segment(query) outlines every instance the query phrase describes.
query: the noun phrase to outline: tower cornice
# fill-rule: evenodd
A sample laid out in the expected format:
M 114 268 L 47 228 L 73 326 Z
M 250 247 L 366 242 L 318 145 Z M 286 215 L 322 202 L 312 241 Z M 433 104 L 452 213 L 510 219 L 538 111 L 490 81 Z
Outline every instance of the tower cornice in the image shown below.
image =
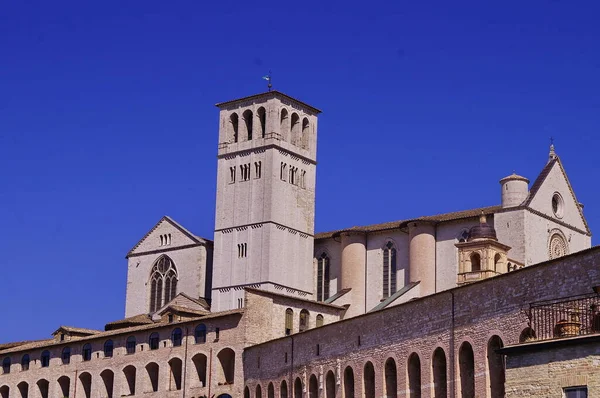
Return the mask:
M 309 113 L 316 115 L 322 112 L 321 110 L 283 93 L 275 90 L 266 92 L 228 101 L 215 104 L 218 108 L 222 109 L 235 108 L 239 107 L 240 103 L 257 100 L 266 100 L 275 98 L 279 98 L 281 100 L 288 101 L 300 106 L 306 110 L 310 111 Z

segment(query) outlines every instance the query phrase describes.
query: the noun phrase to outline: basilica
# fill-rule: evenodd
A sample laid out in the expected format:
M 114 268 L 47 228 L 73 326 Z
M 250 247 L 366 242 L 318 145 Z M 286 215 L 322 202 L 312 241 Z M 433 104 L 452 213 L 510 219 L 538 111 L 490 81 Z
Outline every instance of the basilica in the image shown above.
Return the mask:
M 48 340 L 0 343 L 0 398 L 224 397 L 266 398 L 400 397 L 585 397 L 590 390 L 600 394 L 600 377 L 585 367 L 591 357 L 600 357 L 588 343 L 600 337 L 600 249 L 591 248 L 591 232 L 562 163 L 552 145 L 547 156 L 540 156 L 540 173 L 532 179 L 515 174 L 499 178 L 498 205 L 359 226 L 342 226 L 336 231 L 314 231 L 318 117 L 320 110 L 275 90 L 218 104 L 217 192 L 214 237 L 201 237 L 166 215 L 127 252 L 127 286 L 124 318 L 107 322 L 104 331 L 59 325 Z M 576 347 L 582 355 L 565 358 L 564 369 L 554 365 L 555 375 L 548 373 L 549 364 L 566 343 Z M 581 366 L 581 372 L 561 372 Z

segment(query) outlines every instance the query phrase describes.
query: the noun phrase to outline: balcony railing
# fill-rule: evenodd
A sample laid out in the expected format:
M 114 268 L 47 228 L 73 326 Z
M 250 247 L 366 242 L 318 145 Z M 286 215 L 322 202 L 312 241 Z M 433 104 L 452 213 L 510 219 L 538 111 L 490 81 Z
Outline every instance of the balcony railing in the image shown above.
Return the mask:
M 553 300 L 531 303 L 528 314 L 531 329 L 530 334 L 526 340 L 529 341 L 535 340 L 536 341 L 579 336 L 600 333 L 600 295 L 594 294 L 583 295 L 571 297 L 567 299 Z

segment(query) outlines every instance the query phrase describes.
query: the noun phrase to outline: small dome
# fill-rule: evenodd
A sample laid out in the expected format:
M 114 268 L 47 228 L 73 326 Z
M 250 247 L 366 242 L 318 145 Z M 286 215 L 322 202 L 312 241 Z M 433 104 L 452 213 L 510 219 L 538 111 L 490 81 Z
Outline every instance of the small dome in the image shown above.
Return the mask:
M 480 216 L 480 224 L 471 228 L 469 231 L 468 241 L 471 241 L 475 239 L 490 239 L 497 240 L 496 230 L 491 225 L 487 224 L 485 215 Z
M 509 181 L 523 181 L 527 183 L 528 185 L 529 181 L 530 180 L 525 177 L 518 175 L 514 172 L 512 172 L 514 173 L 501 179 L 500 182 L 502 184 Z

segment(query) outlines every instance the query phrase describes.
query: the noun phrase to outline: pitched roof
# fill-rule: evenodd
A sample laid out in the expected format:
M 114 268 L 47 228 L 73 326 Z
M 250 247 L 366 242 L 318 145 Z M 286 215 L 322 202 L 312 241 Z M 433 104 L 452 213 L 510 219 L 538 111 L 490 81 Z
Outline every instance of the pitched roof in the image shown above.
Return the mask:
M 91 335 L 101 333 L 101 331 L 92 329 L 81 328 L 66 326 L 60 326 L 56 331 L 51 334 L 55 335 L 61 331 L 67 332 L 68 333 L 73 333 Z
M 299 301 L 306 302 L 317 305 L 320 305 L 340 310 L 346 310 L 346 308 L 341 306 L 325 302 L 321 302 L 313 300 L 305 299 L 274 292 L 256 288 L 248 287 L 243 288 L 248 292 L 255 293 L 270 296 L 279 297 Z
M 169 306 L 163 308 L 161 311 L 157 312 L 158 314 L 162 314 L 168 311 L 168 310 L 172 310 L 176 312 L 180 312 L 188 314 L 191 314 L 199 316 L 203 316 L 209 314 L 210 314 L 210 312 L 206 310 L 199 310 L 177 305 L 167 305 Z
M 127 254 L 126 257 L 129 257 L 152 232 L 164 221 L 168 222 L 180 231 L 189 238 L 195 242 L 201 244 L 207 244 L 211 245 L 212 241 L 200 237 L 193 234 L 188 230 L 174 220 L 170 216 L 165 215 L 143 236 Z
M 420 283 L 420 281 L 412 282 L 402 288 L 392 295 L 390 296 L 368 312 L 372 312 L 388 307 L 392 303 L 409 291 Z
M 372 232 L 388 230 L 400 228 L 406 226 L 407 223 L 413 221 L 427 221 L 436 223 L 445 222 L 469 218 L 478 217 L 482 214 L 488 215 L 496 213 L 502 209 L 502 205 L 492 206 L 484 207 L 461 211 L 452 212 L 429 216 L 424 216 L 415 218 L 370 225 L 364 226 L 356 226 L 346 229 L 339 230 L 320 233 L 315 234 L 315 239 L 323 239 L 330 238 L 342 232 L 349 231 L 357 231 Z
M 261 93 L 232 100 L 218 103 L 214 105 L 220 108 L 228 105 L 233 104 L 237 102 L 241 102 L 248 101 L 261 98 L 273 98 L 279 96 L 283 97 L 288 100 L 299 103 L 300 104 L 316 113 L 321 113 L 322 111 L 308 104 L 281 92 L 276 90 L 272 90 L 270 91 Z
M 142 325 L 155 323 L 148 314 L 140 314 L 134 316 L 115 321 L 107 323 L 105 326 L 105 331 L 119 329 L 137 325 Z

